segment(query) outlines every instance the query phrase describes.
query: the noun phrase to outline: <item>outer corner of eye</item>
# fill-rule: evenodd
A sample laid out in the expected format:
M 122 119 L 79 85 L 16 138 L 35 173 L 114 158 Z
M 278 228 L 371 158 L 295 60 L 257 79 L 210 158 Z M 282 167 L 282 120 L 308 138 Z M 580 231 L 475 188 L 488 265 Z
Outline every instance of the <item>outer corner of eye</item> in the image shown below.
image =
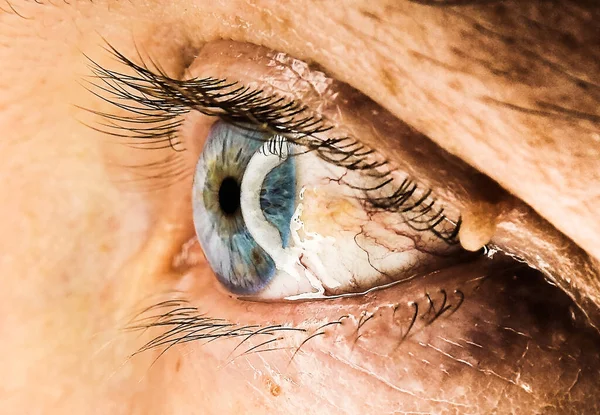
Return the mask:
M 353 171 L 304 148 L 292 138 L 268 133 L 256 128 L 217 122 L 210 131 L 195 169 L 192 195 L 194 228 L 205 255 L 217 279 L 229 292 L 243 298 L 270 300 L 324 297 L 363 291 L 388 284 L 429 267 L 448 261 L 448 252 L 459 248 L 434 237 L 423 237 L 416 224 L 425 222 L 426 215 L 432 215 L 436 222 L 441 223 L 438 214 L 425 204 L 412 217 L 383 209 L 375 213 L 366 211 L 364 189 L 377 188 L 379 192 L 398 193 L 392 189 L 385 189 L 372 185 L 373 176 L 359 170 Z M 409 197 L 423 203 L 424 197 L 413 189 Z

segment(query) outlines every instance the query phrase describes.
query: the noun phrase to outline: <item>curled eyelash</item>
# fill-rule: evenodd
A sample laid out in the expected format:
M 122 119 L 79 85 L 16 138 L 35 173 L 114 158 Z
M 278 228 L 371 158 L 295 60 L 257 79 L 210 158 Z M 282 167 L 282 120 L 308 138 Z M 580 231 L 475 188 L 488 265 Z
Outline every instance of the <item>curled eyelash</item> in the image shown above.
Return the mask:
M 184 299 L 174 299 L 160 302 L 147 308 L 135 316 L 124 329 L 129 332 L 144 332 L 150 330 L 159 330 L 159 333 L 133 353 L 131 357 L 152 350 L 159 350 L 156 361 L 173 347 L 180 346 L 190 342 L 198 342 L 206 344 L 223 339 L 238 339 L 239 343 L 229 352 L 230 360 L 249 354 L 286 349 L 290 351 L 290 363 L 303 347 L 318 337 L 326 336 L 329 330 L 333 330 L 350 320 L 351 315 L 344 315 L 334 320 L 326 322 L 313 329 L 309 329 L 281 324 L 263 326 L 257 325 L 240 325 L 221 319 L 206 316 Z M 449 295 L 443 288 L 435 292 L 427 292 L 419 299 L 403 304 L 392 306 L 392 322 L 400 327 L 400 335 L 394 353 L 411 336 L 430 326 L 442 317 L 450 318 L 463 304 L 465 296 L 458 288 Z M 364 311 L 355 321 L 354 344 L 359 341 L 365 328 L 375 320 L 382 318 L 379 314 Z M 289 335 L 300 335 L 296 340 L 297 346 L 281 347 L 279 342 Z M 401 308 L 404 313 L 404 319 L 399 319 Z M 250 342 L 256 339 L 256 345 Z
M 172 348 L 190 342 L 197 342 L 210 343 L 216 340 L 230 338 L 238 338 L 241 342 L 230 352 L 233 354 L 252 338 L 259 338 L 262 342 L 243 351 L 239 355 L 262 351 L 263 346 L 282 340 L 274 335 L 283 332 L 306 332 L 306 329 L 290 327 L 282 325 L 274 325 L 263 327 L 256 325 L 247 325 L 243 326 L 228 322 L 223 319 L 209 317 L 200 313 L 196 307 L 190 306 L 187 301 L 179 299 L 162 301 L 140 312 L 125 328 L 126 331 L 136 332 L 154 329 L 159 329 L 160 333 L 137 350 L 132 356 L 154 349 L 161 350 L 155 361 Z M 262 341 L 265 337 L 267 341 Z
M 185 115 L 192 111 L 219 118 L 238 127 L 258 129 L 278 138 L 266 150 L 272 152 L 281 151 L 284 144 L 282 138 L 307 152 L 315 152 L 322 160 L 348 170 L 358 171 L 376 182 L 371 186 L 358 186 L 344 182 L 348 186 L 363 193 L 364 197 L 359 198 L 368 212 L 397 212 L 412 229 L 422 232 L 429 231 L 449 244 L 455 244 L 462 221 L 460 216 L 455 220 L 449 219 L 430 191 L 421 189 L 415 181 L 408 177 L 398 186 L 392 176 L 393 170 L 386 159 L 354 138 L 348 136 L 329 137 L 323 136 L 335 127 L 326 117 L 314 113 L 305 105 L 291 99 L 223 79 L 208 77 L 183 80 L 171 78 L 154 63 L 155 71 L 150 70 L 145 64 L 138 65 L 110 46 L 109 52 L 119 61 L 132 70 L 132 75 L 104 68 L 90 59 L 94 79 L 89 90 L 96 96 L 128 113 L 121 115 L 89 110 L 103 119 L 99 127 L 92 127 L 101 132 L 130 140 L 127 144 L 137 148 L 150 149 L 161 149 L 170 148 L 177 152 L 186 150 L 177 137 Z

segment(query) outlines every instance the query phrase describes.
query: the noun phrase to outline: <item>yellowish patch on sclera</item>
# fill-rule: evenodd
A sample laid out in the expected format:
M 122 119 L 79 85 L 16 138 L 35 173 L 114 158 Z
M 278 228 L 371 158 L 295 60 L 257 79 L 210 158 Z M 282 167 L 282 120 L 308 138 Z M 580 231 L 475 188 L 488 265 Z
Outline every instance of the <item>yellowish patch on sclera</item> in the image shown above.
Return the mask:
M 304 194 L 304 208 L 300 218 L 304 223 L 306 230 L 310 232 L 316 232 L 323 236 L 337 236 L 340 231 L 350 229 L 362 220 L 359 216 L 362 212 L 361 207 L 354 201 L 350 199 L 339 197 L 331 197 L 331 192 L 328 192 L 323 189 L 307 189 Z

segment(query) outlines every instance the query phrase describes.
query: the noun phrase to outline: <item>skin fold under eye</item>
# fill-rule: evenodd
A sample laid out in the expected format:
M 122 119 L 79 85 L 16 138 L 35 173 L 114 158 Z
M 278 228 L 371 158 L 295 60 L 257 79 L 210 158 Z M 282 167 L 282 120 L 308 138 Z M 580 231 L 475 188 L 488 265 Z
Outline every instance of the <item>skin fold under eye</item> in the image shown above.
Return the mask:
M 162 365 L 182 367 L 181 389 L 208 388 L 212 379 L 230 379 L 226 387 L 243 395 L 266 382 L 288 396 L 298 392 L 321 394 L 325 413 L 383 413 L 409 397 L 400 412 L 428 412 L 489 413 L 493 408 L 508 409 L 515 400 L 528 407 L 547 408 L 547 402 L 562 402 L 555 407 L 578 413 L 595 386 L 600 360 L 597 351 L 600 340 L 571 299 L 535 271 L 500 251 L 510 247 L 510 240 L 492 241 L 485 255 L 463 257 L 462 249 L 439 236 L 452 234 L 457 227 L 424 227 L 422 234 L 410 226 L 395 233 L 395 224 L 408 224 L 400 209 L 387 211 L 362 203 L 366 193 L 377 201 L 376 192 L 402 187 L 404 177 L 418 178 L 420 189 L 435 189 L 436 203 L 445 206 L 444 217 L 451 226 L 459 223 L 461 208 L 481 199 L 475 187 L 483 182 L 474 172 L 381 109 L 320 73 L 286 56 L 249 45 L 218 43 L 206 45 L 187 72 L 188 85 L 164 79 L 162 87 L 141 83 L 144 98 L 157 97 L 154 122 L 158 122 L 166 90 L 179 92 L 173 97 L 178 142 L 186 149 L 179 154 L 194 173 L 174 186 L 189 204 L 191 188 L 194 209 L 192 231 L 173 265 L 186 275 L 177 284 L 177 295 L 147 310 L 132 326 L 152 336 L 139 352 L 156 354 Z M 238 115 L 232 116 L 216 105 L 204 107 L 189 105 L 186 87 L 209 77 L 239 82 L 248 92 L 293 99 L 330 119 L 335 128 L 318 131 L 318 137 L 360 137 L 361 141 L 382 143 L 372 158 L 382 154 L 387 142 L 392 140 L 403 156 L 393 158 L 394 186 L 377 188 L 374 196 L 365 168 L 349 172 L 312 152 L 303 155 L 296 136 Z M 313 274 L 328 289 L 327 294 L 341 294 L 386 284 L 385 289 L 319 301 L 268 302 L 240 301 L 239 296 L 274 299 L 309 293 L 314 284 L 288 286 L 292 278 L 281 278 L 271 247 L 257 229 L 266 226 L 282 251 L 294 246 L 294 229 L 288 228 L 300 202 L 307 205 L 302 211 L 303 232 L 315 229 L 327 236 L 347 230 L 347 243 L 336 256 L 324 250 L 326 272 Z M 362 280 L 343 277 L 349 259 L 342 256 L 348 250 L 361 259 Z M 389 251 L 407 242 L 418 250 L 419 268 L 400 252 L 376 252 L 378 243 Z M 308 410 L 304 403 L 287 399 L 282 413 L 302 413 Z M 372 399 L 361 405 L 344 399 L 355 391 L 355 384 Z M 270 194 L 270 180 L 294 194 L 282 200 Z M 197 233 L 211 268 L 202 259 L 193 233 Z M 268 202 L 276 200 L 276 214 L 266 215 Z M 172 347 L 186 343 L 184 356 L 174 353 Z M 338 272 L 335 280 L 343 289 L 337 290 L 327 277 Z M 365 242 L 379 242 L 370 247 L 375 255 L 365 253 Z M 219 55 L 223 68 L 207 59 Z M 282 176 L 266 177 L 280 167 Z M 149 132 L 132 129 L 133 136 Z M 198 381 L 197 370 L 206 376 Z

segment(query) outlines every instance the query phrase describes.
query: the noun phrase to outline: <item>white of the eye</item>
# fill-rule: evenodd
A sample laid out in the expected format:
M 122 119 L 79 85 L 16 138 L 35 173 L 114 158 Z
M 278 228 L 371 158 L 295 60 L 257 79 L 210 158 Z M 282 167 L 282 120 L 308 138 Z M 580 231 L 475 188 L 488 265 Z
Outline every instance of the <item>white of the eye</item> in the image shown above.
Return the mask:
M 323 246 L 335 242 L 335 238 L 330 237 L 326 238 L 316 232 L 312 232 L 305 228 L 304 223 L 301 219 L 303 208 L 303 204 L 299 203 L 292 219 L 291 228 L 291 234 L 294 241 L 295 245 L 301 247 L 306 262 L 316 269 L 320 276 L 320 280 L 329 288 L 336 288 L 340 286 L 339 282 L 332 278 L 329 278 L 324 265 L 316 253 L 323 252 Z M 304 239 L 301 239 L 298 230 L 303 230 Z M 304 186 L 301 191 L 300 199 L 302 199 L 304 191 Z M 300 295 L 293 298 L 302 298 Z M 308 269 L 306 272 L 310 272 Z
M 289 155 L 287 145 L 276 146 L 282 150 L 280 154 L 274 154 L 268 149 L 273 147 L 273 140 L 286 141 L 284 137 L 276 136 L 271 140 L 264 143 L 261 149 L 249 161 L 241 183 L 241 210 L 247 229 L 254 239 L 273 260 L 277 269 L 287 273 L 297 280 L 301 280 L 298 270 L 299 259 L 303 249 L 290 247 L 284 249 L 280 234 L 276 227 L 267 221 L 260 206 L 260 189 L 267 174 L 286 160 Z M 308 279 L 311 286 L 320 294 L 324 294 L 324 287 L 313 274 L 305 270 L 304 277 Z

